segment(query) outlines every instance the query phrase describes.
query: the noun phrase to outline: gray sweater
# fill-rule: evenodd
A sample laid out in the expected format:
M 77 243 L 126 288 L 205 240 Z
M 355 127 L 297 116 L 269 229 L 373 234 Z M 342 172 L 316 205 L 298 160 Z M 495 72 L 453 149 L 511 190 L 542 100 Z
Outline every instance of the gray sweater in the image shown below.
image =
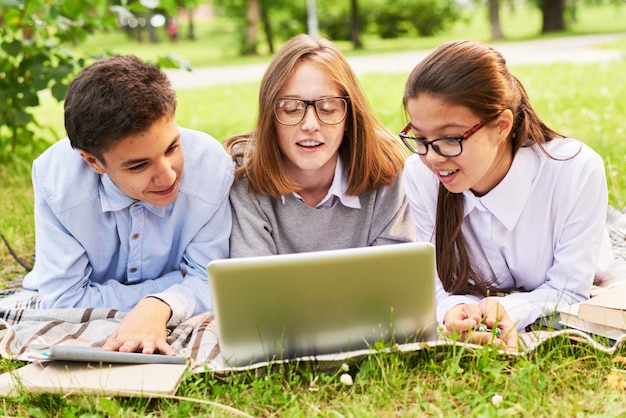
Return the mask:
M 270 196 L 257 195 L 248 191 L 248 183 L 246 179 L 234 183 L 230 193 L 233 215 L 233 225 L 230 240 L 230 256 L 234 258 L 240 257 L 294 253 L 381 245 L 415 241 L 416 237 L 415 227 L 410 215 L 401 176 L 394 185 L 382 188 L 375 192 L 359 196 L 361 209 L 346 208 L 339 200 L 331 209 L 318 209 L 310 207 L 291 194 L 285 196 L 285 202 Z

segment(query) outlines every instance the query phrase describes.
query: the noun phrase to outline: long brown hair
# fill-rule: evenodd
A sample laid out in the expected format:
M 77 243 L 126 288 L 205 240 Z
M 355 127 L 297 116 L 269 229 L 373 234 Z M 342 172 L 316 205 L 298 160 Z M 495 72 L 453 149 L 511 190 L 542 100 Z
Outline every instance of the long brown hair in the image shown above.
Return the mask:
M 526 90 L 518 79 L 509 71 L 501 54 L 489 46 L 475 41 L 453 41 L 442 45 L 432 52 L 413 69 L 406 84 L 403 101 L 406 110 L 408 100 L 417 98 L 420 94 L 425 93 L 440 97 L 448 102 L 467 107 L 480 118 L 487 120 L 494 118 L 506 109 L 510 109 L 514 116 L 513 126 L 508 138 L 514 156 L 520 148 L 536 144 L 547 153 L 542 145 L 554 138 L 562 136 L 544 124 L 531 106 Z M 437 269 L 441 281 L 446 291 L 451 293 L 485 295 L 492 289 L 476 272 L 472 266 L 461 230 L 464 214 L 463 193 L 451 193 L 440 183 L 437 204 L 435 238 Z
M 254 131 L 229 138 L 225 142 L 225 147 L 239 165 L 235 174 L 237 180 L 247 177 L 250 189 L 255 193 L 276 197 L 300 190 L 300 186 L 288 175 L 283 165 L 274 116 L 275 101 L 298 65 L 305 61 L 313 63 L 323 69 L 339 87 L 341 95 L 349 97 L 349 107 L 344 136 L 338 152 L 348 175 L 348 195 L 358 195 L 371 192 L 394 182 L 402 169 L 406 155 L 395 136 L 382 125 L 369 104 L 350 65 L 342 54 L 329 40 L 315 39 L 307 35 L 298 35 L 287 42 L 271 62 L 262 79 L 259 94 L 259 113 Z

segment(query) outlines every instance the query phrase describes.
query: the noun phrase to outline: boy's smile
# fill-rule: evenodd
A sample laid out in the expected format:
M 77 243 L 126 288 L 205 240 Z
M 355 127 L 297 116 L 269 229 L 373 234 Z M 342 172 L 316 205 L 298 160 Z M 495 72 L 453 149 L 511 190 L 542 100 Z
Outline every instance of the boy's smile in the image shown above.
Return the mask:
M 87 151 L 81 150 L 80 154 L 93 169 L 100 174 L 107 174 L 116 185 L 131 198 L 160 206 L 164 206 L 173 202 L 177 195 L 184 166 L 184 154 L 177 125 L 175 119 L 167 117 L 157 121 L 148 130 L 121 139 L 104 152 L 102 161 Z

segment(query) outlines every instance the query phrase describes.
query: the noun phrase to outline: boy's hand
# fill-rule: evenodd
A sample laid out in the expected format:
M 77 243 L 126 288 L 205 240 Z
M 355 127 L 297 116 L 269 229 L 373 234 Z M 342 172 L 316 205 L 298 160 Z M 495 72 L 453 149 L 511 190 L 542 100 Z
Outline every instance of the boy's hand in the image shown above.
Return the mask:
M 141 351 L 142 353 L 149 354 L 157 352 L 167 355 L 176 355 L 175 351 L 166 341 L 167 336 L 166 325 L 171 315 L 171 308 L 164 302 L 157 298 L 152 297 L 148 297 L 141 300 L 135 307 L 122 321 L 109 337 L 103 346 L 103 350 L 108 351 L 133 352 Z

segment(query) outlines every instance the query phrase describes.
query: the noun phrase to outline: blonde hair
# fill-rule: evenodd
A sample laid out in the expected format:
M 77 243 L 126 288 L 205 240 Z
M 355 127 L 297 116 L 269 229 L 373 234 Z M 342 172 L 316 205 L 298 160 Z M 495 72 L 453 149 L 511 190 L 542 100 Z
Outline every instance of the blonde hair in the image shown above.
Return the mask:
M 287 174 L 283 164 L 275 122 L 274 109 L 275 102 L 297 66 L 303 62 L 309 62 L 323 69 L 341 90 L 340 95 L 349 97 L 349 102 L 344 136 L 338 152 L 346 170 L 348 178 L 347 194 L 358 195 L 374 191 L 383 186 L 393 184 L 402 169 L 406 155 L 399 140 L 381 124 L 369 104 L 350 65 L 340 51 L 329 40 L 315 39 L 307 35 L 299 35 L 288 41 L 271 62 L 262 79 L 259 94 L 259 113 L 254 131 L 229 138 L 225 142 L 225 147 L 239 165 L 235 174 L 237 180 L 247 177 L 251 192 L 277 197 L 300 190 L 300 186 Z

